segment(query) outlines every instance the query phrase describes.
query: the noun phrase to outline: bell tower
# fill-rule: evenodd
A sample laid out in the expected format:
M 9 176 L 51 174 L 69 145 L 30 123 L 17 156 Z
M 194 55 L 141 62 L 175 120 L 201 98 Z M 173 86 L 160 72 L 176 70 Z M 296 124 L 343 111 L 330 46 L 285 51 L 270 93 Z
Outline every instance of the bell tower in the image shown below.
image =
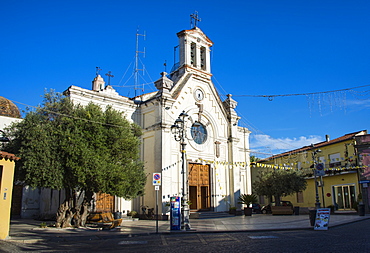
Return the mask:
M 189 30 L 184 30 L 176 34 L 178 35 L 179 41 L 179 61 L 177 64 L 177 68 L 173 76 L 181 76 L 187 72 L 206 75 L 210 78 L 211 74 L 210 57 L 210 53 L 213 42 L 205 35 L 201 29 L 196 26 L 197 22 L 195 21 L 200 21 L 197 15 L 190 15 L 195 20 L 191 23 L 195 26 Z
M 209 73 L 211 72 L 210 63 L 210 47 L 214 44 L 198 27 L 195 27 L 190 30 L 183 30 L 176 35 L 179 37 L 180 57 L 180 63 L 179 61 L 180 68 L 183 67 L 189 68 L 195 70 L 204 72 Z

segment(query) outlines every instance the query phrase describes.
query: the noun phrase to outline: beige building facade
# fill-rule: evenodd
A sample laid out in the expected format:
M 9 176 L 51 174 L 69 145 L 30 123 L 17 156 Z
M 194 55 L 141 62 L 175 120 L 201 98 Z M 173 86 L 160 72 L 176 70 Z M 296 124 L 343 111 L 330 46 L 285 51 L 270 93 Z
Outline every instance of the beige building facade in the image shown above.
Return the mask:
M 115 209 L 119 211 L 128 210 L 140 211 L 142 206 L 154 207 L 157 192 L 159 203 L 159 212 L 167 213 L 166 205 L 171 196 L 181 196 L 183 191 L 182 156 L 179 143 L 171 132 L 171 127 L 180 114 L 184 111 L 188 116 L 185 120 L 186 166 L 187 170 L 185 176 L 189 191 L 190 209 L 194 211 L 227 211 L 232 206 L 238 206 L 237 201 L 240 194 L 251 193 L 251 174 L 249 164 L 249 129 L 238 126 L 239 117 L 235 110 L 237 103 L 230 94 L 223 102 L 212 82 L 211 77 L 210 51 L 213 43 L 197 26 L 189 30 L 184 30 L 178 33 L 179 43 L 179 62 L 175 64 L 170 74 L 163 72 L 155 84 L 158 91 L 131 98 L 119 95 L 110 85 L 106 85 L 102 77 L 98 74 L 93 81 L 91 90 L 75 86 L 70 86 L 66 92 L 75 103 L 85 105 L 92 102 L 104 108 L 109 105 L 115 109 L 123 112 L 126 118 L 140 126 L 143 132 L 141 150 L 141 158 L 145 163 L 145 167 L 148 178 L 145 190 L 145 195 L 130 202 L 115 197 Z M 162 182 L 158 192 L 153 185 L 153 173 L 161 173 Z

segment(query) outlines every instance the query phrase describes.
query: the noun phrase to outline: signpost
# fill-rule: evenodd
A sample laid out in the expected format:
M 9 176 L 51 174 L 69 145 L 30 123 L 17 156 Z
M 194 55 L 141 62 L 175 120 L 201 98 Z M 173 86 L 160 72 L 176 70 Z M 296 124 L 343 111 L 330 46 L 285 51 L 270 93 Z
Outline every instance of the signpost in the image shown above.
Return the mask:
M 160 190 L 161 182 L 161 173 L 153 173 L 153 185 L 155 186 L 156 196 L 156 233 L 158 233 L 158 191 Z

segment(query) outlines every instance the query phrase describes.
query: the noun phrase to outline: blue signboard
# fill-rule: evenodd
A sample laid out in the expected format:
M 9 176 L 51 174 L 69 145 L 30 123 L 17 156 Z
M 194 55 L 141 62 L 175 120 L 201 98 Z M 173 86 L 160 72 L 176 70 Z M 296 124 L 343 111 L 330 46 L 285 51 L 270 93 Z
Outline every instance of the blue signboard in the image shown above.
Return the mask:
M 320 163 L 316 165 L 316 176 L 324 176 L 325 174 L 325 172 L 324 167 L 322 163 Z
M 181 201 L 180 197 L 176 196 L 174 196 L 170 198 L 170 208 L 171 206 L 170 215 L 170 229 L 173 230 L 181 230 Z

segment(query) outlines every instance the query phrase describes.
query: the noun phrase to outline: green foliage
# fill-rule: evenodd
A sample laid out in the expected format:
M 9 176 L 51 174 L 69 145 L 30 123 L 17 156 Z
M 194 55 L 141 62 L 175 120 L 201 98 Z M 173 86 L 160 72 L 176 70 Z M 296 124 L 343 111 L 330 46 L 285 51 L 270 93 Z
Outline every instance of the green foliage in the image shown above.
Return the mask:
M 138 216 L 138 212 L 133 210 L 133 211 L 130 212 L 129 211 L 128 216 L 132 216 L 132 218 L 137 218 Z
M 45 94 L 43 105 L 28 113 L 22 122 L 14 124 L 9 130 L 13 140 L 6 148 L 22 158 L 16 166 L 16 177 L 33 187 L 45 187 L 55 189 L 69 189 L 74 191 L 103 192 L 129 199 L 142 194 L 146 179 L 143 164 L 139 161 L 140 129 L 135 125 L 124 118 L 121 113 L 109 107 L 104 111 L 98 106 L 92 103 L 86 106 L 73 105 L 69 98 L 52 91 Z
M 274 196 L 276 203 L 280 203 L 280 196 L 288 196 L 300 191 L 306 190 L 307 183 L 303 176 L 298 173 L 294 171 L 275 170 L 272 172 L 260 173 L 262 174 L 258 176 L 258 180 L 253 184 L 253 189 L 257 194 L 266 196 L 270 197 Z
M 238 204 L 243 204 L 247 206 L 248 207 L 252 204 L 257 203 L 258 201 L 257 196 L 253 194 L 241 194 L 243 195 L 239 196 L 238 200 Z
M 250 155 L 250 162 L 256 162 L 260 160 L 261 159 L 257 157 L 252 155 L 251 157 Z

